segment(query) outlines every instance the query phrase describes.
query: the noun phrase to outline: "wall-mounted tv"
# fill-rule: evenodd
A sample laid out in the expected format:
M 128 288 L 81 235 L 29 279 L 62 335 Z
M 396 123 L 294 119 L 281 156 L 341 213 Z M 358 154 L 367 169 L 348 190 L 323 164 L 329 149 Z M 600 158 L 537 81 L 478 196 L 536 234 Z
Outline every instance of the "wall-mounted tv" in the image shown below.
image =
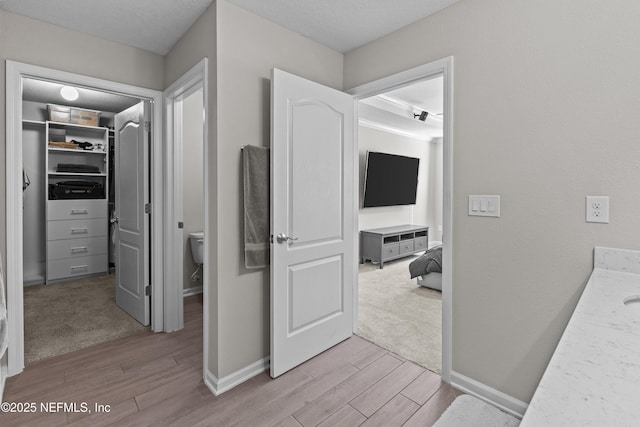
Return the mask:
M 363 208 L 372 207 L 407 205 L 415 204 L 418 181 L 419 159 L 411 157 L 378 152 L 368 151 L 366 158 L 364 197 Z

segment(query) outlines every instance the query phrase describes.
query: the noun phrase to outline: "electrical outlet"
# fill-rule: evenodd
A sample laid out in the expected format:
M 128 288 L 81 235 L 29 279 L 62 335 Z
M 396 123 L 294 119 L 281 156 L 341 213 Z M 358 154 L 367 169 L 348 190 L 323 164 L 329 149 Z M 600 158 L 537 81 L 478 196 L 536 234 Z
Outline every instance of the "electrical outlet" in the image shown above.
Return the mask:
M 586 196 L 586 222 L 605 223 L 609 223 L 609 196 Z

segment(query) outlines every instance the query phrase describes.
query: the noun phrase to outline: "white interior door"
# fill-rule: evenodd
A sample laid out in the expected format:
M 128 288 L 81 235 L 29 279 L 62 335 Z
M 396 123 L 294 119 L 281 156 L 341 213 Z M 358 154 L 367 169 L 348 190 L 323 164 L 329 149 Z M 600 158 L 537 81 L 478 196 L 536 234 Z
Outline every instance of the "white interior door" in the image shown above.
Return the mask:
M 148 325 L 150 320 L 150 299 L 146 289 L 149 285 L 149 217 L 145 212 L 145 204 L 149 202 L 149 164 L 148 159 L 149 133 L 146 129 L 149 121 L 149 102 L 141 102 L 120 113 L 115 116 L 115 209 L 117 222 L 116 243 L 116 304 L 126 312 L 144 325 Z
M 271 201 L 271 230 L 273 237 L 271 250 L 271 376 L 276 377 L 352 335 L 353 323 L 353 281 L 355 276 L 354 201 L 354 101 L 352 96 L 276 69 L 272 73 Z

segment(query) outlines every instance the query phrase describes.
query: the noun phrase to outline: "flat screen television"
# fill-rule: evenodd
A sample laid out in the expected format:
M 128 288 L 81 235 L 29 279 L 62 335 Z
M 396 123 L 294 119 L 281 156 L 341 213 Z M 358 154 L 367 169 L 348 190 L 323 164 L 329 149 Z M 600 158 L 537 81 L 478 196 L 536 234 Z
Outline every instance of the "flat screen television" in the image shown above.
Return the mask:
M 366 158 L 365 182 L 363 208 L 372 207 L 407 205 L 415 204 L 418 181 L 419 158 L 410 157 L 378 152 L 368 151 Z

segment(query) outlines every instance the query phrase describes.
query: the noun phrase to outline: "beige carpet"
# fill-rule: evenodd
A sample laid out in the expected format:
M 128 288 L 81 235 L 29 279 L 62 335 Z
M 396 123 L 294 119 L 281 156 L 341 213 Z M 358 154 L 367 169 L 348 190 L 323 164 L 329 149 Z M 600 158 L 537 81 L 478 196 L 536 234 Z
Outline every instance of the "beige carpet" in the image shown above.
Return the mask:
M 418 286 L 415 279 L 409 277 L 408 265 L 416 257 L 411 257 L 385 264 L 382 270 L 377 266 L 367 262 L 359 267 L 359 322 L 358 335 L 383 347 L 436 373 L 441 373 L 441 338 L 442 334 L 441 317 L 441 292 Z
M 25 364 L 31 362 L 80 349 L 128 335 L 147 329 L 115 305 L 115 274 L 49 285 L 28 286 L 24 288 L 25 340 Z
M 502 427 L 518 427 L 520 423 L 518 419 L 475 397 L 468 395 L 462 395 L 457 397 L 451 405 L 442 415 L 432 427 L 475 427 L 479 426 Z

